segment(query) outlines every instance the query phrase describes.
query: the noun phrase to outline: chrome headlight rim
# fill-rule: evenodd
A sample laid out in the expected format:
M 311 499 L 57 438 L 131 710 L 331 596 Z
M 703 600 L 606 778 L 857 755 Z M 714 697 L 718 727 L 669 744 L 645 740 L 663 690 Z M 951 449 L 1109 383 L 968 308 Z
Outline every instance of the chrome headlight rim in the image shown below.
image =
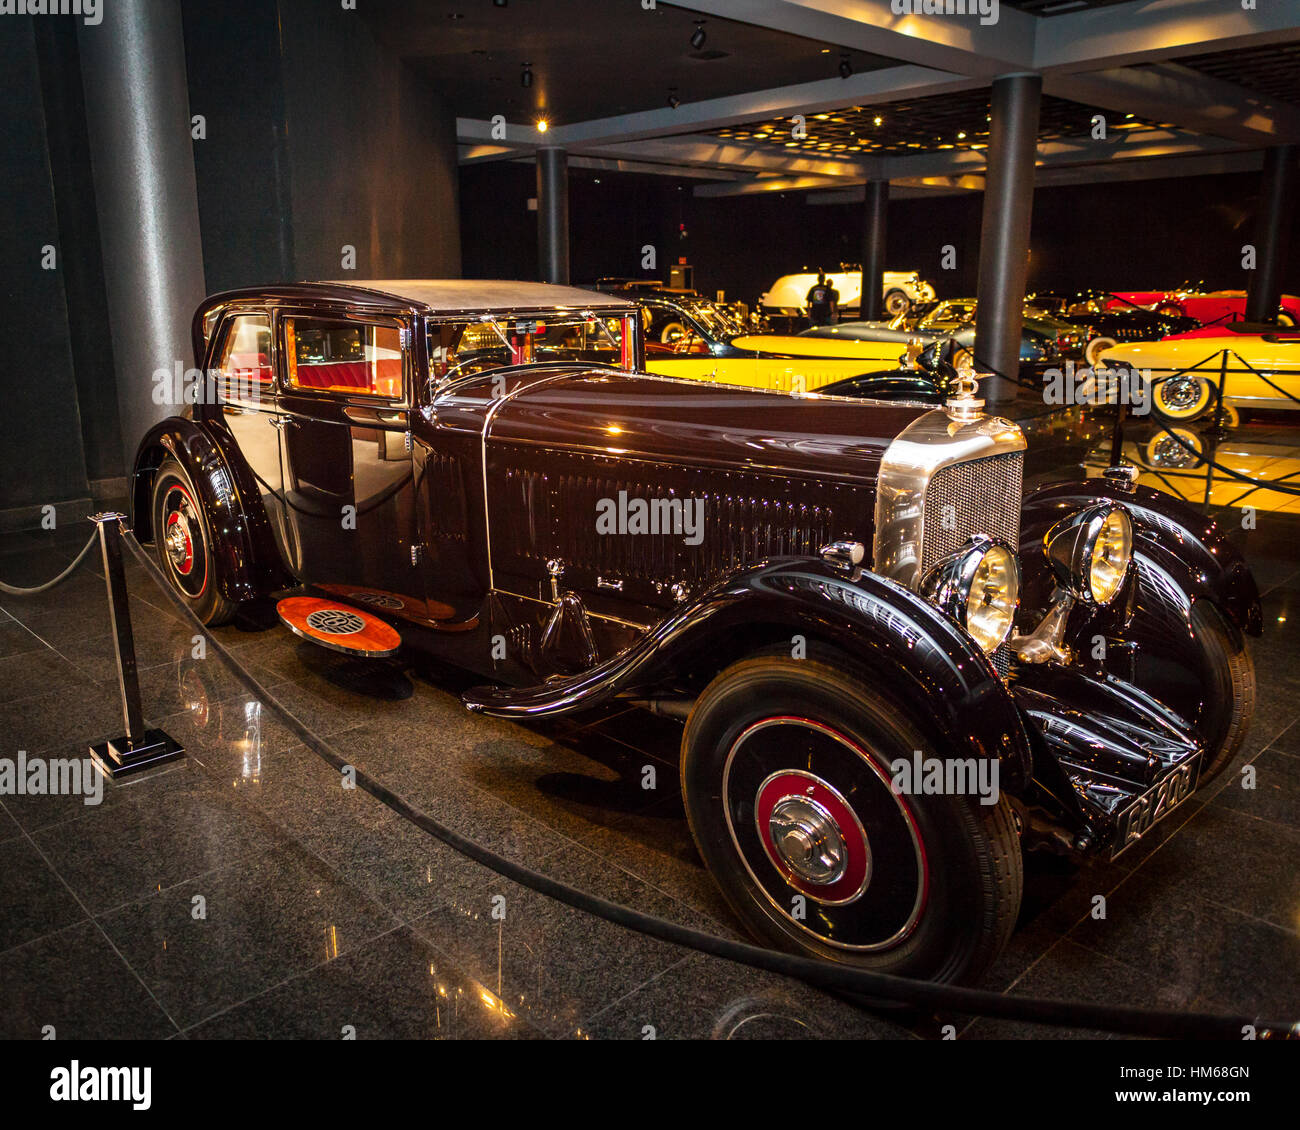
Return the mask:
M 1088 506 L 1053 525 L 1044 536 L 1043 549 L 1059 584 L 1085 605 L 1101 608 L 1112 604 L 1123 590 L 1131 568 L 1133 552 L 1133 523 L 1126 507 L 1107 501 Z M 1113 550 L 1118 543 L 1122 564 L 1115 564 Z M 1105 584 L 1099 593 L 1097 581 L 1104 578 Z M 1099 572 L 1099 564 L 1106 566 Z
M 1021 577 L 1017 552 L 1007 541 L 974 534 L 960 549 L 932 565 L 921 580 L 918 592 L 926 599 L 965 630 L 985 654 L 990 656 L 1005 643 L 1012 630 L 1020 599 Z M 978 632 L 971 624 L 971 602 L 975 594 L 975 585 L 982 569 L 992 561 L 1001 563 L 1006 573 L 1007 596 L 1002 602 L 1004 621 L 999 632 L 992 634 Z

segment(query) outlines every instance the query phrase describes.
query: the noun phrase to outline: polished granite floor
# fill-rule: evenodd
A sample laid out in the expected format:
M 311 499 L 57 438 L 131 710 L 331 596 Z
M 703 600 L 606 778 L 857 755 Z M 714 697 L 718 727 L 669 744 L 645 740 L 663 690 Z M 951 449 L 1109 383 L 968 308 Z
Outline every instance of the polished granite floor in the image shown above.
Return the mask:
M 963 1038 L 1080 1036 L 1079 1032 L 954 1016 L 878 1015 L 809 987 L 633 934 L 513 885 L 439 844 L 363 792 L 341 789 L 339 776 L 248 697 L 215 657 L 195 658 L 195 642 L 136 566 L 127 567 L 147 717 L 186 745 L 188 759 L 106 788 L 102 805 L 87 807 L 77 797 L 0 797 L 0 1037 L 37 1039 L 51 1025 L 59 1038 L 448 1037 L 542 1038 L 749 1037 L 933 1038 L 950 1022 Z M 1257 789 L 1244 790 L 1236 767 L 1194 798 L 1133 855 L 1080 869 L 1031 855 L 1021 923 L 984 987 L 1017 994 L 1287 1017 L 1300 1010 L 1300 516 L 1261 509 L 1251 531 L 1229 510 L 1224 520 L 1247 550 L 1264 594 L 1266 633 L 1254 646 L 1261 701 L 1241 761 L 1257 767 Z M 376 778 L 442 821 L 500 852 L 565 881 L 654 914 L 733 937 L 739 929 L 693 851 L 676 788 L 677 725 L 631 710 L 538 728 L 466 715 L 457 698 L 465 676 L 400 664 L 364 668 L 296 640 L 255 606 L 219 636 L 266 686 Z M 43 597 L 0 599 L 0 755 L 82 756 L 87 742 L 121 730 L 102 575 L 94 555 L 70 581 Z M 0 535 L 0 581 L 28 585 L 50 577 L 76 553 L 89 527 Z M 1289 433 L 1260 426 L 1249 438 L 1285 448 Z M 1062 464 L 1083 453 L 1058 437 L 1049 445 Z M 641 789 L 643 766 L 656 765 L 658 789 Z M 1089 915 L 1096 894 L 1108 899 L 1104 921 Z M 1084 448 L 1106 431 L 1089 426 Z

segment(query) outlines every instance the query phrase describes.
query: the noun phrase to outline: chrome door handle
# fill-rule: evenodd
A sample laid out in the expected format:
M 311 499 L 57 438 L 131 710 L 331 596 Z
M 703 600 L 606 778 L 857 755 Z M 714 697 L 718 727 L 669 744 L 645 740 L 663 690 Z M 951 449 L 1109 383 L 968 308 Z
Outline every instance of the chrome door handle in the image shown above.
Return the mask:
M 406 424 L 406 414 L 404 410 L 386 410 L 367 406 L 345 405 L 343 409 L 344 416 L 352 422 L 361 424 L 402 425 Z
M 274 427 L 281 430 L 285 428 L 291 427 L 295 428 L 299 426 L 299 422 L 290 416 L 274 415 L 270 417 L 270 424 Z

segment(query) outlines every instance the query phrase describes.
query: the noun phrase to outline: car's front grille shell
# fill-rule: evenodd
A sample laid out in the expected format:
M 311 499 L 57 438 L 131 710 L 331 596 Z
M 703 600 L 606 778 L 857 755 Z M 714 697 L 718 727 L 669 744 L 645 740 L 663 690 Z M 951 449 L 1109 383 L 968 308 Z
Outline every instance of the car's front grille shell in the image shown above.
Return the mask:
M 925 497 L 921 562 L 921 576 L 936 562 L 960 549 L 973 535 L 980 534 L 1004 541 L 1017 551 L 1023 480 L 1023 453 L 1016 450 L 941 467 L 931 478 Z

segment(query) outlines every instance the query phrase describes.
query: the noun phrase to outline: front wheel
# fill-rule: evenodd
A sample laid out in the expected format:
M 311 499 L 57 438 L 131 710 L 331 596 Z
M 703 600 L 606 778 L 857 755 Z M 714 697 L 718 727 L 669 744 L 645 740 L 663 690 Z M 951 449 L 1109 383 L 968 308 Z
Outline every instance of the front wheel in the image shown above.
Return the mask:
M 1193 605 L 1191 619 L 1192 632 L 1200 645 L 1211 673 L 1212 683 L 1206 694 L 1206 713 L 1201 722 L 1206 748 L 1206 763 L 1200 774 L 1201 783 L 1209 782 L 1230 764 L 1242 745 L 1253 718 L 1256 695 L 1256 681 L 1253 663 L 1243 638 L 1238 645 L 1229 632 L 1222 616 L 1214 606 L 1202 600 Z
M 174 588 L 186 601 L 197 618 L 206 624 L 215 626 L 229 621 L 237 605 L 221 594 L 209 523 L 198 501 L 199 497 L 183 468 L 175 459 L 167 458 L 160 467 L 154 482 L 151 516 L 154 546 L 161 568 Z
M 891 788 L 894 761 L 936 757 L 932 746 L 894 706 L 877 695 L 868 676 L 830 655 L 795 660 L 781 654 L 749 658 L 727 668 L 704 690 L 688 721 L 683 739 L 682 786 L 694 842 L 729 902 L 751 933 L 778 948 L 878 972 L 944 981 L 975 981 L 1010 937 L 1018 911 L 1023 881 L 1020 848 L 1007 799 L 984 805 L 972 795 L 897 793 Z
M 893 289 L 886 293 L 884 300 L 885 308 L 892 318 L 909 311 L 912 303 L 907 294 L 903 290 Z

